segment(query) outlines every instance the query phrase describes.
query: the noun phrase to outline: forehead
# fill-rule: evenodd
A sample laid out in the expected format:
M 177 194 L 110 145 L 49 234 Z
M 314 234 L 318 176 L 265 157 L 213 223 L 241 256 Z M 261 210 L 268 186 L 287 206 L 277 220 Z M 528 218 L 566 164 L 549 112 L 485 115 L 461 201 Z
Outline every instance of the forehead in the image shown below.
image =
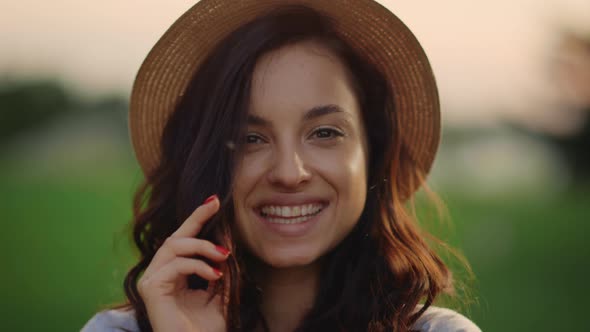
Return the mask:
M 352 87 L 352 77 L 340 58 L 326 47 L 317 42 L 308 41 L 282 47 L 261 57 L 256 66 L 253 75 L 250 105 L 250 113 L 263 117 L 271 118 L 285 112 L 304 112 L 320 105 L 338 105 L 343 111 L 358 115 L 358 102 Z

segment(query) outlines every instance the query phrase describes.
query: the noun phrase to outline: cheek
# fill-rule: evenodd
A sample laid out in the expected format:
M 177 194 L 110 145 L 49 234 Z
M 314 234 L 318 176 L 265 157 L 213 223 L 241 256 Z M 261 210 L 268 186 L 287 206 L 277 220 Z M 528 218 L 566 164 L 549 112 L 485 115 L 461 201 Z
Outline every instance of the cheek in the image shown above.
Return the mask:
M 246 156 L 238 165 L 235 170 L 234 189 L 234 203 L 244 204 L 248 194 L 254 190 L 256 184 L 261 181 L 264 174 L 263 160 L 260 158 L 254 158 Z
M 365 150 L 360 144 L 345 148 L 316 154 L 317 157 L 314 166 L 324 174 L 337 190 L 342 192 L 353 191 L 361 191 L 366 189 L 366 180 L 367 176 L 366 167 L 367 162 Z
M 234 186 L 233 191 L 233 201 L 235 212 L 235 223 L 240 234 L 243 240 L 252 237 L 255 232 L 252 226 L 247 223 L 251 216 L 248 207 L 253 205 L 252 199 L 256 195 L 252 195 L 260 185 L 265 175 L 265 156 L 255 154 L 250 156 L 246 155 L 238 165 L 235 170 Z
M 233 202 L 235 210 L 236 223 L 239 228 L 243 228 L 242 222 L 246 213 L 247 199 L 250 192 L 252 192 L 259 177 L 256 167 L 252 167 L 252 164 L 247 162 L 243 162 L 236 168 L 235 175 L 233 193 Z
M 343 202 L 350 208 L 349 213 L 355 217 L 355 222 L 359 218 L 363 208 L 364 208 L 366 196 L 367 184 L 366 160 L 363 152 L 360 148 L 358 152 L 350 161 L 346 166 L 342 168 L 342 172 L 346 174 L 341 174 L 342 182 L 339 189 L 342 191 L 342 198 L 347 201 Z
M 322 161 L 317 163 L 319 172 L 323 175 L 327 182 L 329 182 L 336 192 L 337 202 L 337 212 L 341 218 L 345 220 L 347 224 L 355 224 L 361 214 L 365 204 L 367 185 L 367 169 L 366 171 L 367 162 L 365 150 L 359 145 L 349 149 L 345 149 L 332 153 L 327 153 L 323 154 Z

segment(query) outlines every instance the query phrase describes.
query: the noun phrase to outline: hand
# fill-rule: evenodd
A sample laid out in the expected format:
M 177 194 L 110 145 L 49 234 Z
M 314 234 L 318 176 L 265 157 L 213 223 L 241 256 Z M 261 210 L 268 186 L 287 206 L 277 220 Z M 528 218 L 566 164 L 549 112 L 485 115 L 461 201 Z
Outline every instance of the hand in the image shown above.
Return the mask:
M 206 240 L 195 238 L 207 220 L 213 216 L 219 209 L 220 204 L 218 198 L 214 196 L 196 209 L 184 222 L 164 243 L 158 250 L 145 272 L 138 282 L 138 291 L 145 304 L 150 322 L 154 331 L 207 332 L 227 331 L 221 299 L 217 294 L 210 303 L 210 292 L 206 290 L 197 290 L 189 289 L 187 283 L 187 277 L 193 273 L 210 282 L 216 282 L 222 277 L 222 273 L 204 261 L 193 257 L 197 256 L 205 258 L 213 262 L 220 263 L 225 261 L 230 254 L 227 250 Z

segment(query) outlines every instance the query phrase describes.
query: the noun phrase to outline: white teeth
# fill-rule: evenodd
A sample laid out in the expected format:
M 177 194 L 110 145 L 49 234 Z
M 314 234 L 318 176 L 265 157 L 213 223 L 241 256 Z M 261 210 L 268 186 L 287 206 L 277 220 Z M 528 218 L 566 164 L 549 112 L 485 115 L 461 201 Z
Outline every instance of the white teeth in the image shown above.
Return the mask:
M 316 203 L 312 204 L 309 204 L 297 206 L 264 206 L 259 210 L 270 219 L 274 217 L 281 217 L 285 218 L 302 217 L 312 215 L 317 213 L 324 207 L 323 204 Z M 294 220 L 298 218 L 292 219 Z
M 267 221 L 271 223 L 284 224 L 294 224 L 303 222 L 313 217 L 314 216 L 303 216 L 303 217 L 284 219 L 286 218 L 266 218 Z

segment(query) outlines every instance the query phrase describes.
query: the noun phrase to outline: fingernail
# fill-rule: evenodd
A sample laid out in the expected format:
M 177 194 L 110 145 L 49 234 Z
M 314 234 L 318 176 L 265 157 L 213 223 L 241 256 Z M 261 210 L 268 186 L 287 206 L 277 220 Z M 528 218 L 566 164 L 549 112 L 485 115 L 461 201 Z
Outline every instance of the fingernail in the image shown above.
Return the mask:
M 215 274 L 219 277 L 221 277 L 223 274 L 220 270 L 214 267 L 212 268 Z
M 230 253 L 231 252 L 227 249 L 221 246 L 217 246 L 217 244 L 215 247 L 218 252 L 225 256 L 228 256 Z
M 205 200 L 203 204 L 206 204 L 212 201 L 217 198 L 217 195 L 213 194 L 215 195 L 212 195 Z

